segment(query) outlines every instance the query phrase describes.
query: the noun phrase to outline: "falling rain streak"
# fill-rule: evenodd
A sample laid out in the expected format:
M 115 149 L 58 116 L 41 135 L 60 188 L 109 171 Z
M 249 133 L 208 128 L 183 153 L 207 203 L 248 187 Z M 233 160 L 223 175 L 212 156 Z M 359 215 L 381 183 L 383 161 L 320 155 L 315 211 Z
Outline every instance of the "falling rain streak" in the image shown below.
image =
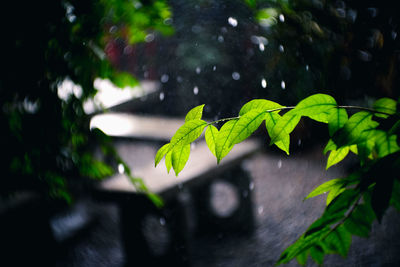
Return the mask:
M 284 90 L 286 87 L 286 85 L 284 81 L 281 81 L 281 88 Z
M 163 101 L 165 97 L 164 93 L 162 91 L 159 95 L 160 102 L 161 101 Z
M 262 79 L 261 81 L 261 85 L 264 89 L 265 88 L 267 87 L 267 83 L 266 79 Z

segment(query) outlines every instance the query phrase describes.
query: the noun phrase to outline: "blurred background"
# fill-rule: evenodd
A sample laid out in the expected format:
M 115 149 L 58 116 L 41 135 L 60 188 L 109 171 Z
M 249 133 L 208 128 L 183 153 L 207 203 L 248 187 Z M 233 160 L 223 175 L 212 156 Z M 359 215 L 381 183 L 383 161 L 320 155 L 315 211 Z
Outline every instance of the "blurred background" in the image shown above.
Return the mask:
M 0 221 L 2 266 L 23 266 L 34 263 L 44 266 L 155 266 L 170 263 L 181 266 L 272 266 L 285 248 L 298 238 L 311 222 L 323 213 L 325 197 L 301 201 L 313 188 L 326 180 L 345 176 L 353 166 L 355 160 L 350 157 L 342 164 L 325 171 L 326 158 L 321 151 L 327 140 L 327 128 L 304 119 L 291 135 L 291 157 L 270 146 L 266 131 L 260 128 L 254 135 L 258 149 L 237 157 L 223 168 L 210 165 L 194 176 L 190 183 L 177 176 L 167 190 L 159 189 L 165 205 L 163 209 L 156 209 L 157 196 L 143 196 L 164 183 L 146 171 L 153 162 L 157 149 L 167 142 L 191 108 L 204 103 L 204 117 L 210 121 L 237 115 L 242 105 L 252 99 L 264 98 L 289 106 L 314 93 L 329 93 L 341 104 L 369 106 L 375 100 L 382 97 L 399 98 L 399 13 L 391 1 L 325 0 L 152 0 L 72 1 L 6 2 L 3 10 L 12 16 L 1 18 L 4 29 L 2 43 L 3 69 L 0 73 L 0 120 L 2 127 L 2 152 L 0 186 Z M 397 266 L 400 262 L 399 215 L 390 209 L 381 224 L 374 224 L 370 239 L 354 238 L 348 259 L 333 254 L 326 257 L 325 266 Z M 135 186 L 124 190 L 107 189 L 107 181 L 123 176 Z M 200 142 L 191 147 L 194 158 L 202 146 Z M 298 266 L 294 260 L 289 266 Z M 310 261 L 307 266 L 317 265 Z

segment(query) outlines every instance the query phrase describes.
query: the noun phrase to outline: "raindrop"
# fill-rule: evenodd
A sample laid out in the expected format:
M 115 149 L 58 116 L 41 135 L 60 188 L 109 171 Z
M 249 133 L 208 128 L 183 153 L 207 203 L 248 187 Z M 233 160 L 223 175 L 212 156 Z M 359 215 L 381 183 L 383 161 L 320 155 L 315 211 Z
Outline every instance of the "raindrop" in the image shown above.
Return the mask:
M 237 19 L 233 18 L 234 17 L 230 17 L 228 18 L 228 22 L 232 27 L 236 27 L 238 24 L 238 23 Z
M 166 222 L 165 218 L 162 217 L 159 219 L 160 225 L 164 226 Z
M 125 169 L 123 165 L 124 164 L 119 164 L 118 167 L 118 171 L 120 174 L 124 173 Z
M 358 55 L 360 59 L 361 60 L 365 62 L 371 61 L 372 57 L 372 56 L 369 52 L 361 50 L 358 50 Z
M 261 85 L 264 89 L 265 88 L 267 87 L 267 83 L 266 79 L 263 78 L 261 81 Z
M 349 9 L 347 12 L 347 18 L 350 22 L 354 23 L 357 17 L 357 11 L 352 9 Z
M 397 36 L 397 32 L 393 31 L 392 31 L 391 35 L 393 40 L 395 40 Z
M 367 8 L 367 11 L 372 18 L 376 17 L 378 12 L 376 8 Z
M 213 66 L 213 71 L 216 71 L 216 66 Z
M 286 85 L 284 81 L 281 81 L 281 88 L 284 89 L 286 88 Z
M 198 94 L 199 90 L 199 89 L 196 85 L 193 90 L 193 92 L 196 96 Z
M 196 73 L 199 74 L 201 73 L 201 68 L 200 67 L 196 67 Z
M 164 93 L 162 91 L 159 96 L 160 101 L 163 101 L 165 97 Z
M 282 167 L 282 160 L 279 160 L 277 164 L 279 169 Z
M 258 209 L 258 213 L 261 214 L 262 214 L 264 210 L 263 206 L 259 206 Z
M 183 81 L 183 78 L 180 76 L 177 77 L 177 82 L 180 83 Z
M 279 45 L 279 50 L 280 52 L 284 52 L 284 48 L 283 45 Z
M 265 47 L 263 43 L 260 43 L 259 45 L 259 49 L 260 51 L 264 51 L 265 49 Z
M 237 72 L 233 72 L 232 74 L 232 78 L 235 80 L 239 80 L 240 78 L 240 74 Z
M 163 74 L 161 77 L 161 82 L 164 83 L 168 82 L 169 78 L 170 77 L 166 74 Z
M 224 43 L 224 37 L 220 35 L 218 37 L 218 41 L 222 43 L 223 41 Z
M 155 38 L 154 34 L 153 33 L 149 33 L 151 34 L 146 35 L 145 40 L 147 43 L 152 42 Z
M 299 138 L 297 143 L 299 147 L 300 146 L 302 142 L 301 138 L 300 140 Z
M 309 67 L 308 63 L 305 67 L 306 71 L 310 70 L 309 69 Z
M 250 182 L 249 187 L 250 190 L 254 190 L 254 182 Z
M 283 14 L 280 14 L 279 16 L 279 20 L 282 22 L 286 21 L 285 20 L 285 18 Z

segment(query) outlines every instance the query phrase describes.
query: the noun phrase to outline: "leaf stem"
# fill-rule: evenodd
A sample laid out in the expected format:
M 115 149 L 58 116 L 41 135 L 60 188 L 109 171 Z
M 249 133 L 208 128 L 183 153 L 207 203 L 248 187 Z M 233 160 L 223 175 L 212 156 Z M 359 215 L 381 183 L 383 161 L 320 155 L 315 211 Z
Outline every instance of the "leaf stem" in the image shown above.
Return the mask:
M 375 113 L 377 113 L 390 116 L 394 114 L 390 114 L 385 112 L 380 111 L 370 108 L 358 106 L 348 105 L 341 105 L 343 106 L 338 106 L 338 108 L 351 109 L 356 109 L 370 112 Z

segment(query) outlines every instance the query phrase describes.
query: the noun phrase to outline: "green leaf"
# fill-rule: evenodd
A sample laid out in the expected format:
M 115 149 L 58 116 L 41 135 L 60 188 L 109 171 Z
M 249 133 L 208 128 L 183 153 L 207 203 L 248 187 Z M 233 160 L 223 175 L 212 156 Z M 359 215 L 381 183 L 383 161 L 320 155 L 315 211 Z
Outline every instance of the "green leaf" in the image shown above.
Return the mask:
M 391 135 L 390 137 L 387 132 L 380 130 L 375 130 L 375 145 L 378 155 L 378 157 L 384 157 L 390 154 L 397 152 L 400 148 L 397 143 L 397 139 L 396 135 Z
M 322 194 L 328 193 L 326 192 L 333 190 L 337 188 L 342 188 L 347 183 L 345 179 L 341 178 L 336 178 L 338 179 L 333 179 L 324 183 L 320 185 L 308 194 L 308 196 L 304 199 L 308 199 Z
M 324 264 L 323 263 L 324 255 L 324 251 L 320 245 L 315 245 L 310 248 L 310 254 L 313 260 L 320 265 Z
M 217 128 L 215 126 L 211 125 L 209 125 L 205 133 L 205 139 L 208 146 L 213 155 L 216 156 L 216 149 L 215 149 L 218 133 L 219 133 Z
M 185 166 L 190 154 L 190 149 L 191 145 L 189 144 L 181 146 L 180 146 L 176 148 L 172 151 L 172 166 L 176 175 L 177 176 L 184 167 Z
M 329 139 L 328 142 L 323 151 L 323 152 L 325 155 L 328 151 L 335 150 L 337 149 L 337 145 L 335 143 L 332 139 Z
M 310 251 L 308 250 L 306 250 L 296 256 L 296 258 L 299 264 L 303 266 L 306 264 L 308 256 Z
M 288 143 L 288 136 L 294 129 L 297 125 L 300 120 L 301 117 L 297 115 L 294 115 L 289 111 L 279 119 L 275 125 L 272 130 L 272 133 L 270 134 L 271 140 L 271 144 L 276 144 L 279 142 L 281 142 L 285 144 Z M 285 149 L 284 151 L 288 154 L 289 147 L 285 145 Z
M 265 123 L 267 131 L 270 136 L 272 135 L 273 129 L 278 121 L 279 121 L 281 117 L 279 114 L 272 112 L 268 112 L 265 117 Z M 281 140 L 275 143 L 276 146 L 287 153 L 288 154 L 289 154 L 290 138 L 289 134 L 288 134 L 285 136 L 282 135 Z
M 341 128 L 344 126 L 348 119 L 348 115 L 345 109 L 341 108 L 337 108 L 333 110 L 332 110 L 328 119 L 328 123 L 329 135 L 332 136 Z
M 346 257 L 351 244 L 351 240 L 352 240 L 351 234 L 347 231 L 343 225 L 340 225 L 333 231 L 328 235 L 325 237 L 324 242 L 329 249 L 334 252 L 338 252 L 341 256 Z
M 222 159 L 222 158 L 226 156 L 233 147 L 229 139 L 231 135 L 234 128 L 238 121 L 238 119 L 234 119 L 227 122 L 222 126 L 219 132 L 217 137 L 217 141 L 215 144 L 215 150 L 218 164 Z
M 331 166 L 336 164 L 343 160 L 347 155 L 349 152 L 349 146 L 344 146 L 346 147 L 342 147 L 336 150 L 332 150 L 330 153 L 329 157 L 328 157 L 326 169 L 330 168 Z
M 155 158 L 155 168 L 158 165 L 162 158 L 166 155 L 169 150 L 169 148 L 170 144 L 168 143 L 164 145 L 157 151 Z
M 250 110 L 244 115 L 239 118 L 237 122 L 231 130 L 231 131 L 228 137 L 228 146 L 233 146 L 233 145 L 241 142 L 247 138 L 256 130 L 257 130 L 260 125 L 265 118 L 266 114 L 262 111 L 258 110 Z
M 189 144 L 197 139 L 202 133 L 207 124 L 206 122 L 202 120 L 195 119 L 186 122 L 180 127 L 171 139 L 169 149 L 167 150 L 172 151 L 175 147 L 182 146 Z
M 328 228 L 324 228 L 314 233 L 307 236 L 302 236 L 282 253 L 277 263 L 278 264 L 287 263 L 297 256 L 307 251 L 312 247 L 318 243 L 319 243 L 322 237 L 323 236 L 329 232 L 331 230 Z
M 381 98 L 374 102 L 373 107 L 376 110 L 380 112 L 383 112 L 392 115 L 396 113 L 396 106 L 397 104 L 395 100 L 388 98 Z M 389 116 L 385 114 L 375 113 L 375 116 L 379 117 L 386 118 Z
M 165 157 L 165 163 L 167 170 L 168 174 L 169 173 L 172 167 L 172 151 L 171 151 L 167 153 Z
M 356 235 L 362 237 L 368 237 L 371 230 L 371 225 L 375 218 L 375 215 L 369 203 L 367 206 L 366 204 L 359 204 L 347 219 L 344 223 L 344 227 L 345 227 L 347 231 L 354 235 Z
M 364 131 L 369 130 L 376 128 L 380 124 L 372 120 L 372 115 L 370 112 L 363 111 L 356 113 L 352 116 L 349 119 L 343 127 L 333 136 L 333 140 L 339 147 L 348 145 L 357 144 L 364 141 L 366 137 Z
M 329 193 L 326 200 L 326 204 L 327 206 L 338 196 L 347 189 L 344 187 L 335 187 L 337 188 L 333 188 Z
M 338 106 L 334 98 L 328 95 L 324 94 L 316 94 L 308 97 L 299 102 L 293 110 L 292 109 L 293 114 L 300 116 L 306 116 L 317 121 L 321 122 L 328 123 L 330 117 L 332 112 Z
M 196 120 L 194 119 L 200 120 L 202 118 L 203 110 L 203 109 L 205 105 L 203 104 L 204 105 L 200 105 L 190 110 L 187 114 L 185 118 L 185 122 L 192 120 Z
M 283 108 L 284 107 L 275 102 L 263 99 L 254 99 L 245 104 L 240 110 L 239 112 L 239 116 L 243 116 L 244 115 L 248 112 L 252 110 L 254 110 L 266 112 L 270 110 L 274 110 L 276 109 Z M 281 110 L 278 110 L 274 112 L 278 112 Z

